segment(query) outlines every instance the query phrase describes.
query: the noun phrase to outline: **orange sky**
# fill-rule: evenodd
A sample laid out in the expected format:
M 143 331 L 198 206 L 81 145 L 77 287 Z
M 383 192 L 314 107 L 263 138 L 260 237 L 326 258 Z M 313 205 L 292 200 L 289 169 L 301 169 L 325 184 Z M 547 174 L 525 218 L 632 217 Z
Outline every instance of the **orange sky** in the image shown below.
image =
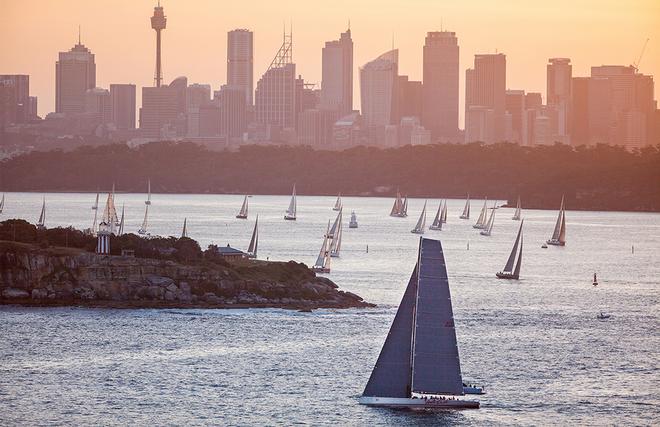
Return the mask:
M 161 0 L 169 21 L 163 36 L 163 68 L 166 82 L 185 74 L 191 83 L 210 83 L 215 90 L 226 81 L 226 31 L 236 28 L 249 28 L 255 32 L 255 84 L 280 46 L 283 22 L 293 22 L 294 60 L 305 80 L 320 83 L 321 51 L 324 41 L 336 39 L 350 19 L 355 49 L 355 108 L 359 108 L 358 67 L 391 47 L 393 41 L 400 50 L 400 74 L 407 74 L 413 79 L 421 79 L 422 47 L 426 31 L 443 29 L 457 32 L 461 53 L 461 111 L 464 94 L 464 69 L 471 66 L 474 53 L 501 52 L 507 54 L 507 87 L 545 93 L 545 65 L 549 57 L 568 57 L 572 59 L 574 75 L 588 75 L 590 65 L 613 64 L 627 65 L 636 61 L 645 39 L 650 38 L 640 69 L 642 73 L 656 75 L 656 99 L 660 89 L 660 0 L 384 0 L 339 0 L 325 1 L 281 0 Z M 112 83 L 134 83 L 140 87 L 153 83 L 155 37 L 149 21 L 156 0 L 0 0 L 0 74 L 30 74 L 31 92 L 39 97 L 39 114 L 54 110 L 55 63 L 58 51 L 67 50 L 76 42 L 78 24 L 82 25 L 83 41 L 96 55 L 97 85 L 106 88 Z

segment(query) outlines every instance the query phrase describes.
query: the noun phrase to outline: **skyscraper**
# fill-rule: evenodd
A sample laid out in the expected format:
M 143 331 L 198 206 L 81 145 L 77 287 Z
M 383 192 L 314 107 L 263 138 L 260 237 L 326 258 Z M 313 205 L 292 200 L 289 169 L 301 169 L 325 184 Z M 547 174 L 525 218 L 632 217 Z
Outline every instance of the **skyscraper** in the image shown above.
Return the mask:
M 118 130 L 131 130 L 135 129 L 136 97 L 136 86 L 132 84 L 110 84 L 110 94 L 112 109 L 112 121 Z
M 101 124 L 105 124 L 110 122 L 112 113 L 110 92 L 108 90 L 101 88 L 88 89 L 85 95 L 85 113 L 87 113 L 89 119 L 91 119 L 95 122 Z
M 474 68 L 466 70 L 466 97 L 465 101 L 466 113 L 466 129 L 465 142 L 481 141 L 488 143 L 501 142 L 505 137 L 506 74 L 506 56 L 502 54 L 477 54 L 474 60 Z
M 284 41 L 267 70 L 257 83 L 255 94 L 256 121 L 264 125 L 294 129 L 296 124 L 299 102 L 297 98 L 300 94 L 297 90 L 296 67 L 292 60 L 292 42 L 291 35 L 284 34 Z
M 236 29 L 228 32 L 227 39 L 227 83 L 229 86 L 242 88 L 245 93 L 245 97 L 246 105 L 253 106 L 253 32 L 246 29 Z
M 381 55 L 360 68 L 361 111 L 364 123 L 371 133 L 377 128 L 383 128 L 388 125 L 397 123 L 397 98 L 398 92 L 397 88 L 398 74 L 398 49 L 394 49 Z
M 564 143 L 569 143 L 570 125 L 569 121 L 570 115 L 572 84 L 572 66 L 569 58 L 550 58 L 547 67 L 547 97 L 546 102 L 548 107 L 556 118 L 556 122 L 552 129 L 554 136 L 554 140 Z
M 459 86 L 459 48 L 455 32 L 441 31 L 439 32 L 428 32 L 423 49 L 423 101 L 422 124 L 425 128 L 430 130 L 433 142 L 442 141 L 455 141 L 458 134 Z
M 0 89 L 3 93 L 0 96 L 0 125 L 14 123 L 24 123 L 32 119 L 30 112 L 29 79 L 29 75 L 0 75 Z
M 341 117 L 342 116 L 351 112 L 353 108 L 353 44 L 350 29 L 345 32 L 341 33 L 339 40 L 325 42 L 325 46 L 322 50 L 322 73 L 321 96 L 321 109 L 337 111 Z
M 181 125 L 185 120 L 186 97 L 187 81 L 187 77 L 179 77 L 173 81 L 168 85 L 162 85 L 159 87 L 142 87 L 142 107 L 140 110 L 140 130 L 143 136 L 149 138 L 162 138 L 172 134 L 185 135 L 185 129 L 180 129 Z
M 95 88 L 96 84 L 96 71 L 94 54 L 86 47 L 82 44 L 79 37 L 78 42 L 69 52 L 59 52 L 59 59 L 56 63 L 56 113 L 75 114 L 84 112 L 85 108 L 85 94 L 87 90 Z

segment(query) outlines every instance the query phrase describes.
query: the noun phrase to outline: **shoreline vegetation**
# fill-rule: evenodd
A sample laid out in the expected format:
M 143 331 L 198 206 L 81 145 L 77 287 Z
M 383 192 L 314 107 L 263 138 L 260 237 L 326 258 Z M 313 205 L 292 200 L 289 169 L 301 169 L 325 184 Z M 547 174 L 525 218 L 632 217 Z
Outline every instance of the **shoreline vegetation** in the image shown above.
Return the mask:
M 68 151 L 31 152 L 0 162 L 0 191 L 57 192 L 85 192 L 108 191 L 114 183 L 117 192 L 145 192 L 147 179 L 151 179 L 151 188 L 153 193 L 202 194 L 241 194 L 288 195 L 295 181 L 299 195 L 328 195 L 393 197 L 398 189 L 409 197 L 450 198 L 463 199 L 469 193 L 472 199 L 500 200 L 512 207 L 520 195 L 523 208 L 556 209 L 563 194 L 568 210 L 631 211 L 660 212 L 660 145 L 630 152 L 623 148 L 602 145 L 573 147 L 559 144 L 537 147 L 523 147 L 513 144 L 443 144 L 385 149 L 358 147 L 343 151 L 322 151 L 304 147 L 272 146 L 245 146 L 236 151 L 212 151 L 192 143 L 157 142 L 131 148 L 122 143 L 91 147 L 87 146 Z
M 330 279 L 317 276 L 304 264 L 292 261 L 278 262 L 243 259 L 228 260 L 219 255 L 213 244 L 203 252 L 195 240 L 187 238 L 156 238 L 144 239 L 132 234 L 111 237 L 111 255 L 99 255 L 94 252 L 97 238 L 72 228 L 56 228 L 41 230 L 23 220 L 0 221 L 0 305 L 18 305 L 43 307 L 70 306 L 117 308 L 279 308 L 306 311 L 321 308 L 365 308 L 374 306 L 353 293 L 340 290 Z

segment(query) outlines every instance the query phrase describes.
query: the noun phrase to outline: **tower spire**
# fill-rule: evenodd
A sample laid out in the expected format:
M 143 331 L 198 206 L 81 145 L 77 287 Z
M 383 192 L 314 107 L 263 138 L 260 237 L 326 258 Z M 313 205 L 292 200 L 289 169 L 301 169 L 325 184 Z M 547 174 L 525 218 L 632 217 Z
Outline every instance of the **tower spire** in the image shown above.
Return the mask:
M 81 42 L 81 26 L 79 23 L 78 34 L 78 43 L 80 46 Z

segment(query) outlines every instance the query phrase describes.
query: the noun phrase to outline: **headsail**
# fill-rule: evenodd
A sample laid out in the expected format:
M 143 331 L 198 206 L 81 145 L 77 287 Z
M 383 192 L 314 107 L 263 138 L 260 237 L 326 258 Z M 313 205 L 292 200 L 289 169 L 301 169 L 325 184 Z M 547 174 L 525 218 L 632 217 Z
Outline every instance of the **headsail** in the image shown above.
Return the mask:
M 484 228 L 487 220 L 487 200 L 488 202 L 487 196 L 484 201 L 484 204 L 481 211 L 477 221 L 473 227 L 476 228 Z
M 181 236 L 181 238 L 188 238 L 187 227 L 187 218 L 184 218 L 183 226 Z
M 426 208 L 427 202 L 425 201 L 423 208 L 423 209 L 417 222 L 415 226 L 411 231 L 413 233 L 419 234 L 423 234 L 424 232 L 425 225 L 426 221 Z
M 460 217 L 462 219 L 469 219 L 470 215 L 470 198 L 469 193 L 468 193 L 465 206 L 463 212 Z
M 249 257 L 252 258 L 256 258 L 257 256 L 258 242 L 258 215 L 257 215 L 251 239 L 248 248 L 247 252 Z
M 438 207 L 438 209 L 431 225 L 429 228 L 432 230 L 441 230 L 442 228 L 442 210 L 443 206 L 442 201 L 441 201 Z

